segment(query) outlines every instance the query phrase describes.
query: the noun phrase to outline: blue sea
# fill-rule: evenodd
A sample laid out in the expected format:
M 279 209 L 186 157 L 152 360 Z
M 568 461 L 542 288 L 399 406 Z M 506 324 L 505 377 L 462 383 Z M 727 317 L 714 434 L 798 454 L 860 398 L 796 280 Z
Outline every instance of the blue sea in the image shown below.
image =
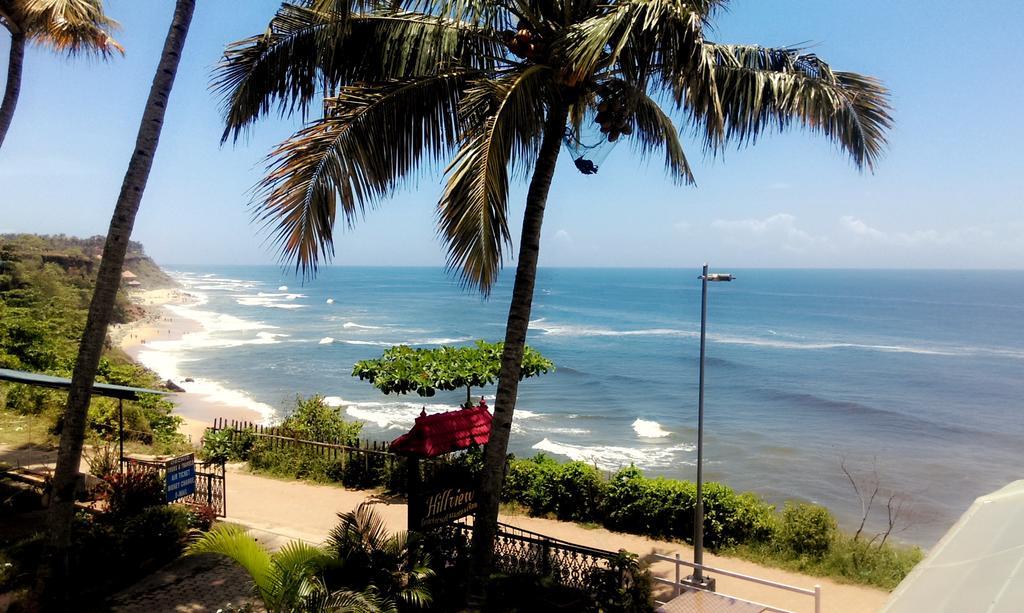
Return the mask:
M 827 505 L 847 528 L 857 526 L 861 506 L 841 467 L 844 462 L 862 486 L 880 482 L 872 530 L 885 524 L 884 503 L 892 493 L 904 504 L 896 539 L 930 547 L 975 498 L 1024 475 L 1024 272 L 829 270 L 730 270 L 738 279 L 710 286 L 706 377 L 706 476 L 738 489 L 755 491 L 774 503 L 800 499 Z M 462 288 L 455 278 L 435 268 L 326 268 L 307 284 L 278 267 L 171 267 L 173 277 L 199 302 L 191 307 L 172 307 L 175 315 L 198 321 L 203 329 L 178 341 L 151 342 L 141 359 L 169 377 L 196 379 L 192 391 L 278 419 L 296 394 L 321 394 L 352 418 L 363 420 L 367 436 L 388 441 L 409 428 L 423 406 L 430 412 L 454 409 L 465 392 L 439 393 L 436 397 L 386 396 L 350 375 L 353 362 L 377 356 L 391 345 L 433 346 L 503 338 L 513 273 L 507 270 L 489 300 Z M 545 269 L 539 271 L 528 343 L 555 362 L 557 371 L 521 383 L 511 448 L 517 455 L 545 454 L 587 461 L 609 471 L 633 463 L 654 475 L 694 479 L 700 312 L 699 269 Z M 492 388 L 478 391 L 494 404 Z

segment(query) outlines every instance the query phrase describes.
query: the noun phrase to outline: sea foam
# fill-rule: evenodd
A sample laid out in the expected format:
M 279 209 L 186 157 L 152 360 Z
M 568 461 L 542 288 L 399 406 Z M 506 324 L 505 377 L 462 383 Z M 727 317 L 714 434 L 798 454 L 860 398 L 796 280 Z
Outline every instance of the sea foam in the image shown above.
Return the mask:
M 573 460 L 593 464 L 605 470 L 614 470 L 632 464 L 642 468 L 664 468 L 680 464 L 692 464 L 692 462 L 681 458 L 682 454 L 689 454 L 695 449 L 693 445 L 683 444 L 666 447 L 633 447 L 588 445 L 577 445 L 555 441 L 547 438 L 533 445 L 533 449 L 567 457 Z
M 364 325 L 359 324 L 351 321 L 347 321 L 349 322 L 344 323 L 342 327 L 346 329 L 360 329 L 367 330 L 380 329 L 380 326 Z
M 663 429 L 661 425 L 656 421 L 640 419 L 638 418 L 631 424 L 637 435 L 644 438 L 661 438 L 671 436 L 670 432 Z

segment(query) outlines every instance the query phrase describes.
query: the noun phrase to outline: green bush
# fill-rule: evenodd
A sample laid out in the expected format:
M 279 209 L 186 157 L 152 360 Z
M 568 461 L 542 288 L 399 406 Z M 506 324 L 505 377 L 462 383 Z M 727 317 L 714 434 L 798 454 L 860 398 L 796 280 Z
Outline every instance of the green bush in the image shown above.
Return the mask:
M 572 462 L 561 464 L 542 453 L 530 459 L 522 460 L 514 459 L 510 461 L 502 496 L 505 501 L 517 503 L 526 507 L 534 515 L 554 515 L 560 519 L 574 521 L 592 521 L 600 519 L 602 503 L 607 489 L 607 483 L 597 469 L 583 462 Z
M 210 429 L 204 434 L 200 454 L 204 459 L 214 462 L 247 461 L 258 438 L 250 428 L 237 432 L 228 429 L 214 430 Z
M 119 553 L 127 566 L 136 567 L 148 562 L 159 562 L 177 557 L 183 550 L 189 529 L 189 509 L 180 505 L 165 505 L 146 508 L 136 515 L 128 518 L 122 525 L 118 526 L 120 548 Z
M 798 555 L 805 555 L 820 558 L 830 549 L 837 535 L 836 521 L 827 509 L 818 505 L 787 503 L 783 511 L 777 534 L 777 540 L 781 546 Z
M 653 579 L 649 570 L 641 565 L 637 555 L 620 550 L 609 569 L 594 568 L 587 574 L 586 583 L 588 590 L 594 599 L 594 609 L 603 613 L 648 613 L 654 610 L 652 592 Z
M 600 472 L 594 467 L 582 462 L 569 462 L 550 472 L 542 473 L 546 480 L 541 486 L 545 493 L 544 497 L 548 502 L 553 513 L 561 520 L 576 521 L 592 521 L 600 519 L 601 508 L 607 486 Z
M 105 481 L 106 485 L 100 496 L 106 500 L 109 515 L 116 517 L 123 517 L 136 515 L 148 508 L 165 504 L 166 498 L 165 483 L 159 474 L 155 471 L 130 467 L 122 473 L 117 471 L 109 475 Z
M 696 496 L 694 483 L 659 478 L 653 479 L 644 477 L 640 469 L 630 466 L 617 472 L 610 481 L 605 500 L 605 524 L 612 529 L 660 537 L 690 539 L 693 533 L 693 518 Z
M 305 399 L 297 395 L 294 409 L 281 425 L 282 432 L 300 439 L 346 445 L 354 445 L 357 441 L 362 428 L 362 422 L 345 420 L 339 408 L 327 405 L 322 396 L 316 395 Z

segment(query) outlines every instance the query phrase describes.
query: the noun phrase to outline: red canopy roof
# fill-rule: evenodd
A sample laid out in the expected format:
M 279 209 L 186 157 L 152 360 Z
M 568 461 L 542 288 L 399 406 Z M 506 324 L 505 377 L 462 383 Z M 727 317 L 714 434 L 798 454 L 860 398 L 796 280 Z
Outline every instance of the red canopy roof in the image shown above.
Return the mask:
M 424 411 L 415 421 L 413 428 L 407 433 L 400 436 L 391 442 L 389 449 L 394 452 L 423 457 L 433 457 L 467 448 L 475 444 L 486 444 L 489 438 L 492 416 L 485 406 L 471 408 L 430 415 L 426 415 Z

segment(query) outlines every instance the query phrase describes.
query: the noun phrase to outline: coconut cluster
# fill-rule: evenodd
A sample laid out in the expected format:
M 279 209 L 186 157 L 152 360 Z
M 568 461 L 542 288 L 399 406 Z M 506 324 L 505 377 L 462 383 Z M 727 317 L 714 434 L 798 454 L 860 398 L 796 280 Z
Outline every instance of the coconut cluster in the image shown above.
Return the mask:
M 543 51 L 543 44 L 538 34 L 532 31 L 528 23 L 524 21 L 520 21 L 517 25 L 517 29 L 514 33 L 510 31 L 505 31 L 505 44 L 513 54 L 522 59 L 534 59 Z
M 607 136 L 608 142 L 614 142 L 622 135 L 630 135 L 633 130 L 628 110 L 624 102 L 620 97 L 604 94 L 597 108 L 598 112 L 595 118 L 596 123 L 600 124 L 600 131 Z

